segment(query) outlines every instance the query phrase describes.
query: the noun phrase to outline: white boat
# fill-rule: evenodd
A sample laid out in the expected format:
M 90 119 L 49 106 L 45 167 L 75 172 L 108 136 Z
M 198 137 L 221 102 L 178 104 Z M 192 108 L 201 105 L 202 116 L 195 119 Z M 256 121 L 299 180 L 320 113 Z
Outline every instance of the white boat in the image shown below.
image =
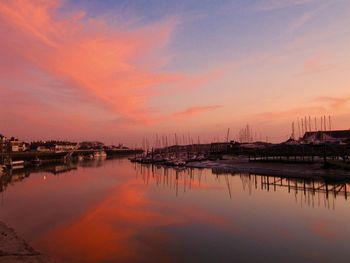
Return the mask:
M 7 165 L 6 163 L 7 168 L 15 170 L 16 169 L 24 169 L 24 161 L 22 160 L 18 161 L 10 161 Z

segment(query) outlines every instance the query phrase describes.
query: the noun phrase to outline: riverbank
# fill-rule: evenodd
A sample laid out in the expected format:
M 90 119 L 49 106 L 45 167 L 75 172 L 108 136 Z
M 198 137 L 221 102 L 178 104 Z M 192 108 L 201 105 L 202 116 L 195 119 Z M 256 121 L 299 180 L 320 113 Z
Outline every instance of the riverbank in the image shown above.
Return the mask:
M 121 149 L 99 150 L 92 149 L 90 150 L 75 150 L 71 152 L 66 151 L 52 152 L 44 152 L 32 151 L 20 152 L 0 153 L 0 161 L 5 164 L 4 167 L 12 169 L 21 169 L 31 167 L 36 167 L 39 165 L 45 165 L 58 164 L 69 161 L 86 160 L 106 158 L 111 159 L 109 158 L 121 157 L 140 154 L 144 151 L 136 149 Z M 0 165 L 0 176 L 3 171 L 2 167 Z M 7 161 L 4 161 L 6 157 Z
M 185 166 L 192 168 L 211 168 L 214 174 L 237 173 L 249 173 L 253 174 L 277 176 L 294 178 L 315 179 L 346 180 L 350 179 L 350 171 L 341 169 L 325 169 L 322 163 L 304 164 L 296 163 L 298 164 L 284 163 L 269 163 L 249 162 L 248 158 L 241 158 L 237 157 L 226 160 L 222 160 L 198 162 L 190 162 Z
M 66 151 L 54 152 L 47 152 L 29 151 L 24 152 L 16 152 L 4 153 L 0 154 L 0 156 L 8 157 L 15 161 L 18 160 L 30 161 L 38 158 L 43 161 L 55 160 L 59 160 L 66 156 L 71 152 Z M 117 149 L 115 150 L 104 150 L 108 156 L 106 157 L 123 156 L 134 155 L 139 154 L 144 151 L 136 149 Z M 92 155 L 93 153 L 103 151 L 99 149 L 98 150 L 93 149 L 89 150 L 74 150 L 72 153 L 72 158 L 81 155 L 82 156 Z
M 43 255 L 36 251 L 30 246 L 23 239 L 19 237 L 13 229 L 9 227 L 4 223 L 0 222 L 0 263 L 23 263 L 21 262 L 29 263 L 54 263 Z

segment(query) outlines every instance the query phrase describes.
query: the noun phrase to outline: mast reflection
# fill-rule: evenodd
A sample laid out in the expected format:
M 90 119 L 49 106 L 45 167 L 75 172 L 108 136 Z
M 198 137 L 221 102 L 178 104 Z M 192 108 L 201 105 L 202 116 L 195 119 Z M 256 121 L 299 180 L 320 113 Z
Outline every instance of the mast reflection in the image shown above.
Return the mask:
M 260 192 L 265 191 L 270 193 L 279 192 L 285 192 L 294 197 L 295 202 L 302 207 L 305 206 L 312 208 L 317 207 L 324 207 L 328 209 L 335 209 L 336 199 L 341 198 L 347 201 L 349 194 L 349 181 L 331 181 L 311 179 L 293 178 L 288 178 L 280 176 L 271 176 L 243 173 L 215 173 L 210 169 L 182 168 L 177 168 L 143 164 L 134 164 L 134 168 L 136 172 L 136 177 L 142 180 L 147 185 L 152 183 L 159 187 L 167 188 L 175 192 L 176 197 L 196 188 L 204 188 L 202 183 L 208 184 L 212 187 L 220 187 L 226 190 L 229 198 L 232 198 L 237 182 L 238 177 L 241 183 L 241 190 L 248 193 L 248 195 L 252 195 L 256 192 Z

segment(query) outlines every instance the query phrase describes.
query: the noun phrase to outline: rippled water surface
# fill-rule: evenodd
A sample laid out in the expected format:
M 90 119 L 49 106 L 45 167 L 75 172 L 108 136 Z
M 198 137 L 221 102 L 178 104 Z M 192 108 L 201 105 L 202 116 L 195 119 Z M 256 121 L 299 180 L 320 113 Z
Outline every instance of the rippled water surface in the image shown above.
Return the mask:
M 82 163 L 76 165 L 44 167 L 35 171 L 14 173 L 12 177 L 2 178 L 1 192 L 0 219 L 13 228 L 36 249 L 59 262 L 253 262 L 349 262 L 350 252 L 348 246 L 350 239 L 350 205 L 347 191 L 350 185 L 342 184 L 325 184 L 321 182 L 288 180 L 279 178 L 242 174 L 213 174 L 210 169 L 200 170 L 177 170 L 170 168 L 134 165 L 126 159 L 111 160 Z

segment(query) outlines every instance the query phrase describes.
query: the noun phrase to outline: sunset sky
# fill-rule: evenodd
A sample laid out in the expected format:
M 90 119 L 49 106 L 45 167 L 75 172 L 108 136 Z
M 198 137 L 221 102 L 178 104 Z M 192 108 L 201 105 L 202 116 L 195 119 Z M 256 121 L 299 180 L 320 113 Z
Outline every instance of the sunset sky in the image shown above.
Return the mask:
M 270 141 L 279 141 L 287 139 L 291 132 L 291 123 L 299 117 L 331 115 L 334 129 L 350 129 L 350 1 L 346 0 L 176 0 L 0 0 L 0 133 L 9 136 L 15 136 L 28 141 L 40 139 L 83 140 L 98 140 L 108 143 L 124 143 L 129 146 L 139 144 L 144 136 L 152 137 L 176 133 L 202 137 L 202 141 L 217 139 L 223 140 L 229 127 L 233 140 L 241 127 L 249 124 L 257 134 L 268 137 Z

